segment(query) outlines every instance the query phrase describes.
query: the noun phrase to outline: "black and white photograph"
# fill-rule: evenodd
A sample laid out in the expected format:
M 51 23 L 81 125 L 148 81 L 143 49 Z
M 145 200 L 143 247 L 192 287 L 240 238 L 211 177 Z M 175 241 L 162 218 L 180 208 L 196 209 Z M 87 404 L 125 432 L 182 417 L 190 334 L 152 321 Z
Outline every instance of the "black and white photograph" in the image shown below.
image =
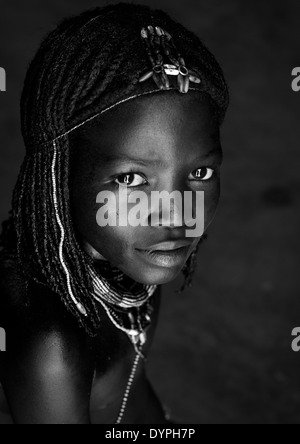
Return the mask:
M 59 0 L 2 0 L 0 16 L 0 424 L 74 424 L 101 425 L 100 439 L 128 439 L 133 442 L 151 439 L 201 439 L 200 426 L 214 424 L 300 424 L 300 124 L 300 3 L 295 0 L 243 0 L 137 0 L 131 1 Z

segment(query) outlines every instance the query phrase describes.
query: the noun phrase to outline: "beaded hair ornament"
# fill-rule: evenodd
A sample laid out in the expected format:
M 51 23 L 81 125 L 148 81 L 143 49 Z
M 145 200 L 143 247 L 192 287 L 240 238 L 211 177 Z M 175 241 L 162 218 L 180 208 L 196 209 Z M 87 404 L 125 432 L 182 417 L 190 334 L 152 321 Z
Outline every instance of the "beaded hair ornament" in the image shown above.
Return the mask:
M 190 83 L 201 84 L 198 74 L 186 67 L 184 59 L 177 49 L 171 35 L 160 27 L 149 26 L 141 29 L 141 35 L 152 69 L 148 71 L 139 79 L 139 83 L 143 83 L 152 78 L 158 88 L 145 92 L 139 92 L 112 105 L 70 129 L 52 140 L 53 151 L 52 170 L 52 180 L 53 198 L 56 220 L 60 230 L 59 258 L 66 277 L 69 296 L 82 316 L 87 317 L 87 310 L 77 299 L 73 292 L 71 274 L 64 259 L 64 250 L 65 232 L 59 210 L 57 196 L 56 169 L 57 161 L 57 141 L 104 113 L 119 105 L 135 98 L 162 90 L 178 89 L 171 86 L 169 77 L 177 76 L 177 85 L 179 92 L 185 94 L 194 88 L 190 88 Z M 108 262 L 104 261 L 100 271 L 101 279 L 92 267 L 89 267 L 94 289 L 91 296 L 101 304 L 113 324 L 120 330 L 127 334 L 139 357 L 143 357 L 141 350 L 147 339 L 146 331 L 151 322 L 151 314 L 153 310 L 151 303 L 151 298 L 157 289 L 157 285 L 145 285 L 134 282 L 127 277 L 119 270 L 111 266 Z M 187 285 L 191 286 L 191 277 L 186 265 L 183 270 Z M 191 255 L 193 268 L 195 260 L 197 249 Z
M 139 80 L 141 83 L 153 77 L 153 79 L 159 89 L 170 89 L 170 81 L 168 76 L 177 76 L 179 92 L 186 93 L 189 91 L 190 81 L 200 85 L 201 81 L 197 73 L 187 68 L 184 59 L 178 51 L 171 35 L 166 31 L 160 27 L 147 26 L 149 27 L 141 29 L 141 36 L 145 44 L 146 49 L 152 68 L 152 69 L 143 75 Z M 164 56 L 168 59 L 168 63 L 164 63 Z

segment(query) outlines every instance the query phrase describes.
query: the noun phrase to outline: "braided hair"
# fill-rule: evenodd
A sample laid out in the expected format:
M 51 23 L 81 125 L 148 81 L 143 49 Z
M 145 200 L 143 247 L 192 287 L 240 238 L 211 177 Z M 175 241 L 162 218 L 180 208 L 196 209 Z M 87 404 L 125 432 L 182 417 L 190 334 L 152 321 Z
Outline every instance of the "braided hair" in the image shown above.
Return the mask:
M 87 317 L 81 316 L 69 297 L 67 284 L 58 249 L 61 235 L 55 214 L 55 204 L 52 193 L 52 183 L 53 147 L 50 142 L 59 137 L 97 113 L 135 92 L 139 86 L 139 78 L 150 65 L 140 38 L 140 31 L 143 27 L 151 25 L 167 29 L 177 43 L 178 49 L 185 57 L 187 64 L 201 76 L 201 88 L 214 102 L 221 124 L 228 105 L 228 90 L 220 66 L 196 35 L 171 19 L 165 12 L 136 4 L 119 3 L 93 9 L 65 20 L 45 38 L 28 69 L 21 98 L 21 116 L 22 132 L 27 152 L 13 194 L 12 211 L 8 220 L 4 225 L 0 243 L 2 251 L 1 255 L 14 254 L 27 279 L 32 279 L 45 285 L 57 294 L 90 335 L 100 323 L 94 299 L 90 297 L 92 280 L 88 270 L 93 261 L 80 246 L 76 237 L 69 206 L 70 140 L 68 136 L 60 138 L 57 142 L 56 172 L 57 206 L 65 232 L 64 249 L 64 260 L 71 276 L 71 284 L 77 299 L 86 308 Z M 194 257 L 190 257 L 183 272 L 188 283 L 191 279 L 191 275 L 194 270 Z

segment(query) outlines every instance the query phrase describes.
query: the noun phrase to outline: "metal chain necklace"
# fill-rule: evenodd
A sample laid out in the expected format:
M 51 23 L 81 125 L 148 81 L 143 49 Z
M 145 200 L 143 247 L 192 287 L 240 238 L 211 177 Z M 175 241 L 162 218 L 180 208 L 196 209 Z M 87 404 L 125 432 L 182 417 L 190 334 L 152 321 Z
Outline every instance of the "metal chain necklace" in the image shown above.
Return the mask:
M 128 312 L 127 315 L 131 323 L 131 328 L 129 329 L 125 327 L 117 313 L 116 310 L 109 307 L 100 299 L 96 298 L 104 308 L 110 320 L 117 329 L 127 334 L 136 351 L 136 355 L 130 375 L 127 384 L 117 419 L 115 424 L 119 424 L 121 423 L 127 408 L 128 401 L 139 364 L 141 359 L 145 360 L 145 356 L 143 354 L 142 349 L 147 340 L 147 335 L 146 331 L 149 327 L 151 323 L 151 316 L 153 309 L 151 302 L 148 300 L 145 308 L 144 319 L 142 319 L 140 309 L 138 309 L 137 315 L 137 319 L 136 321 L 132 312 Z M 135 327 L 136 323 L 138 327 Z
M 126 314 L 131 324 L 131 329 L 124 327 L 124 321 L 121 320 L 121 314 L 120 316 L 116 313 L 116 309 L 108 306 L 104 301 L 97 297 L 95 298 L 103 307 L 114 326 L 119 330 L 126 333 L 135 349 L 136 355 L 130 375 L 127 384 L 117 419 L 115 424 L 119 424 L 121 423 L 125 413 L 129 397 L 139 364 L 141 359 L 145 360 L 145 357 L 142 352 L 142 349 L 147 340 L 147 335 L 146 331 L 149 327 L 151 323 L 151 315 L 153 311 L 153 307 L 150 300 L 147 301 L 145 305 L 145 311 L 142 319 L 141 313 L 141 309 L 138 309 L 137 315 L 137 319 L 136 321 L 133 314 L 130 310 Z M 138 327 L 135 327 L 136 323 Z
M 127 335 L 135 350 L 136 354 L 123 397 L 120 409 L 115 424 L 121 424 L 125 414 L 129 398 L 138 368 L 140 361 L 145 359 L 142 350 L 147 340 L 147 330 L 151 324 L 151 316 L 154 310 L 152 302 L 153 300 L 152 296 L 157 286 L 149 286 L 150 291 L 144 292 L 140 300 L 131 301 L 134 295 L 127 292 L 128 298 L 125 304 L 123 293 L 119 293 L 120 289 L 112 295 L 106 292 L 104 294 L 102 284 L 103 282 L 103 276 L 102 279 L 95 279 L 94 284 L 95 291 L 93 295 L 94 299 L 99 302 L 104 309 L 109 319 L 116 328 Z M 123 277 L 123 273 L 119 271 L 119 276 L 115 276 L 114 280 L 122 280 L 124 285 Z
M 136 374 L 141 357 L 142 353 L 141 349 L 140 352 L 136 355 L 132 369 L 128 381 L 126 388 L 121 406 L 118 417 L 115 423 L 116 424 L 121 424 L 122 421 L 125 413 L 129 397 L 132 387 Z

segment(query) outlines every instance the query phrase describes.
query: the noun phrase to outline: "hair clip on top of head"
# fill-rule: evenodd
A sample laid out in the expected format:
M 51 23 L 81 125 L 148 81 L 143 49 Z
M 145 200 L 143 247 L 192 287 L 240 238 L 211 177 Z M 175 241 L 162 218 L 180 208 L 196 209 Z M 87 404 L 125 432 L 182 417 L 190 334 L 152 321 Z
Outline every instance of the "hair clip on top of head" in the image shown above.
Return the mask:
M 159 89 L 166 90 L 170 88 L 170 81 L 168 76 L 177 76 L 178 88 L 181 93 L 188 93 L 190 82 L 200 84 L 201 80 L 196 73 L 186 67 L 185 61 L 178 51 L 170 34 L 161 28 L 159 27 L 148 26 L 148 28 L 143 28 L 141 31 L 141 36 L 145 44 L 146 49 L 152 68 L 152 70 L 144 74 L 139 80 L 140 83 L 144 82 L 152 77 Z M 164 63 L 164 57 L 168 57 L 168 63 Z

